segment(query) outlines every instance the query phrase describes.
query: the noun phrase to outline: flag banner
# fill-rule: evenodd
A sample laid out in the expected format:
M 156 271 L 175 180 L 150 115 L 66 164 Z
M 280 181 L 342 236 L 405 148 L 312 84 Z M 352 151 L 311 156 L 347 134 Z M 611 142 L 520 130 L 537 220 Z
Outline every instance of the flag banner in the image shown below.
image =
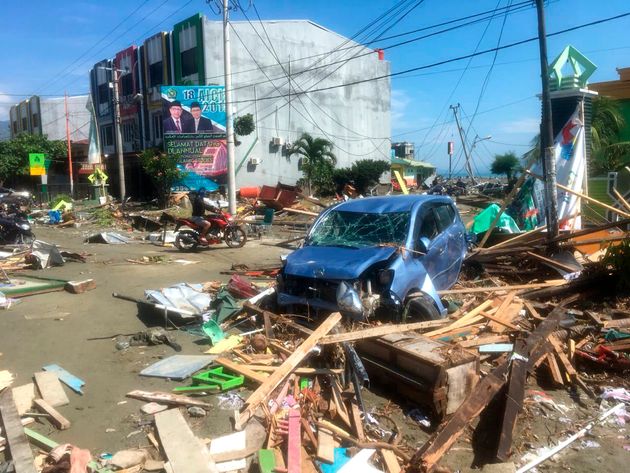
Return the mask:
M 558 134 L 554 142 L 554 153 L 556 165 L 556 182 L 576 192 L 582 192 L 585 175 L 586 161 L 584 127 L 580 114 L 579 106 Z M 521 229 L 530 230 L 546 225 L 546 214 L 545 183 L 533 177 L 528 177 L 513 202 L 508 208 L 507 213 L 514 218 Z M 580 212 L 581 200 L 578 196 L 558 188 L 557 193 L 559 229 L 580 229 L 582 223 Z M 530 170 L 534 174 L 544 176 L 541 156 Z

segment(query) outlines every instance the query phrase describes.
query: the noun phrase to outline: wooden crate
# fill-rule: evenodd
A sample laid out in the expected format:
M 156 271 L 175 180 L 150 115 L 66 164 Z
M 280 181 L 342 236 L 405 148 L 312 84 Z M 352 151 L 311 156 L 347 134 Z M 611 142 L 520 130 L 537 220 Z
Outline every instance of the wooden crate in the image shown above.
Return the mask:
M 379 338 L 363 340 L 356 345 L 357 350 L 366 367 L 372 381 L 392 390 L 416 403 L 431 409 L 438 419 L 442 419 L 456 410 L 473 388 L 479 378 L 479 357 L 477 353 L 466 350 L 458 346 L 448 344 L 412 333 L 410 334 L 391 334 Z

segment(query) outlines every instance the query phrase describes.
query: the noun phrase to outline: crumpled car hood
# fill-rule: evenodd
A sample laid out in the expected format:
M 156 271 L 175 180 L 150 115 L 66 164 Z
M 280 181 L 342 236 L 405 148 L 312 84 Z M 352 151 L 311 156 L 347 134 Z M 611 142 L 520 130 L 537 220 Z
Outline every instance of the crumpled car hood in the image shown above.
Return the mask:
M 369 247 L 357 249 L 334 247 L 327 247 L 307 246 L 297 250 L 288 256 L 284 271 L 288 275 L 310 278 L 337 280 L 348 280 L 358 278 L 363 272 L 376 263 L 389 259 L 397 249 L 392 247 Z

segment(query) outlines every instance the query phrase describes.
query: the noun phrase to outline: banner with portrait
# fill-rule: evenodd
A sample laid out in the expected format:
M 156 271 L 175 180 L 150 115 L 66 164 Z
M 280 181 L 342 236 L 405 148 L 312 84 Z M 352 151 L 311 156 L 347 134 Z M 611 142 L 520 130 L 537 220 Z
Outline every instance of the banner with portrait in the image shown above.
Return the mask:
M 210 191 L 217 188 L 217 182 L 223 182 L 227 173 L 226 117 L 225 108 L 225 92 L 223 86 L 161 86 L 161 92 L 163 112 L 162 118 L 163 122 L 164 152 L 178 160 L 178 167 L 185 173 L 185 177 L 174 185 L 174 190 L 195 190 L 203 187 Z

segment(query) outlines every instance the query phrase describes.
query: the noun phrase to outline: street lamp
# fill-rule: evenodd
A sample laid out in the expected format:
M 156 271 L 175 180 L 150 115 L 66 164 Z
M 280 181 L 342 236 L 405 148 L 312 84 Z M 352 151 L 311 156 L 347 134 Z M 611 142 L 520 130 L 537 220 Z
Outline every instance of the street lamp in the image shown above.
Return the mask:
M 488 140 L 492 139 L 492 136 L 490 135 L 487 136 L 482 138 L 477 135 L 473 141 L 470 152 L 471 156 L 477 144 L 477 143 Z M 469 162 L 468 165 L 468 170 L 471 176 L 472 175 L 472 169 Z

